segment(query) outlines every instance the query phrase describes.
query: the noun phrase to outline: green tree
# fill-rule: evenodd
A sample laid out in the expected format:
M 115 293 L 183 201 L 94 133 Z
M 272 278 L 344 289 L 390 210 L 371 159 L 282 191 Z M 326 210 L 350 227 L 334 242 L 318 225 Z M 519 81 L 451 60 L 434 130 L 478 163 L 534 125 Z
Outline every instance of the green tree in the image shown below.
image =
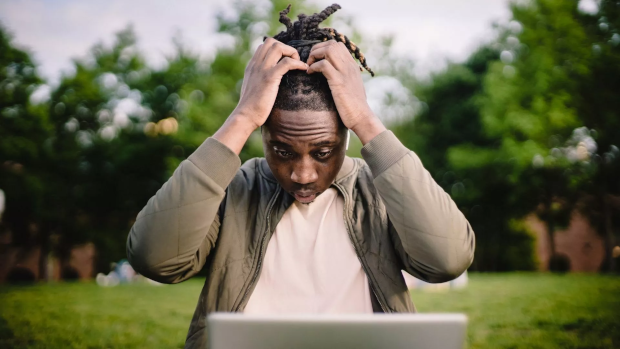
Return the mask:
M 95 45 L 85 60 L 74 61 L 75 73 L 63 77 L 58 87 L 52 92 L 49 107 L 50 118 L 54 124 L 55 135 L 52 145 L 54 160 L 50 170 L 57 178 L 54 213 L 54 229 L 51 235 L 55 250 L 61 259 L 67 258 L 72 245 L 89 241 L 95 242 L 98 252 L 98 269 L 107 271 L 108 262 L 124 258 L 124 240 L 133 220 L 144 204 L 168 178 L 168 157 L 184 155 L 177 150 L 173 135 L 178 125 L 177 118 L 185 107 L 177 93 L 189 78 L 193 78 L 194 61 L 181 56 L 170 63 L 165 71 L 153 71 L 145 65 L 144 60 L 136 45 L 136 39 L 133 30 L 129 28 L 118 33 L 113 46 Z
M 588 38 L 588 47 L 591 51 L 589 65 L 589 74 L 579 81 L 579 86 L 575 94 L 576 106 L 580 119 L 595 140 L 597 147 L 590 155 L 587 167 L 580 172 L 586 172 L 586 180 L 582 180 L 578 183 L 582 201 L 578 207 L 605 239 L 606 259 L 601 270 L 618 272 L 617 262 L 612 256 L 612 251 L 618 240 L 618 226 L 620 226 L 620 154 L 620 100 L 617 95 L 620 90 L 620 8 L 615 1 L 604 0 L 599 3 L 599 11 L 594 14 L 580 14 L 578 18 Z M 566 57 L 568 61 L 574 57 Z
M 495 65 L 485 81 L 484 122 L 487 133 L 501 135 L 504 141 L 500 150 L 506 158 L 515 158 L 515 180 L 519 183 L 538 183 L 539 214 L 547 223 L 549 235 L 553 238 L 554 225 L 558 222 L 567 222 L 568 214 L 576 205 L 606 239 L 607 269 L 613 269 L 612 249 L 614 245 L 613 216 L 620 208 L 618 176 L 620 168 L 616 158 L 618 154 L 616 143 L 620 139 L 617 94 L 620 71 L 618 5 L 612 1 L 600 1 L 598 13 L 592 15 L 579 12 L 577 1 L 538 0 L 528 4 L 512 6 L 513 16 L 523 29 L 518 35 L 506 38 L 506 47 L 502 54 L 503 62 Z M 518 198 L 536 194 L 524 191 Z M 509 49 L 510 42 L 519 44 Z
M 555 1 L 541 0 L 522 6 L 514 4 L 512 9 L 514 20 L 523 28 L 506 36 L 502 60 L 494 66 L 485 83 L 484 118 L 486 132 L 502 136 L 503 140 L 500 150 L 506 158 L 515 159 L 512 180 L 520 185 L 516 197 L 537 197 L 540 204 L 537 208 L 539 216 L 546 221 L 552 257 L 555 253 L 553 240 L 555 227 L 558 222 L 567 223 L 567 213 L 572 209 L 570 203 L 574 197 L 566 171 L 574 165 L 560 149 L 565 141 L 570 139 L 574 129 L 582 126 L 575 103 L 579 81 L 589 73 L 589 60 L 591 53 L 584 30 L 578 21 L 577 1 Z
M 489 69 L 498 59 L 499 51 L 490 45 L 479 48 L 462 64 L 452 63 L 442 72 L 433 75 L 427 83 L 408 78 L 405 83 L 424 104 L 419 113 L 412 120 L 394 128 L 400 139 L 420 156 L 425 166 L 441 186 L 450 194 L 471 223 L 477 235 L 476 253 L 472 269 L 483 271 L 530 270 L 536 268 L 532 236 L 517 219 L 527 213 L 532 204 L 509 200 L 517 185 L 507 180 L 507 176 L 511 174 L 512 169 L 501 161 L 494 153 L 501 142 L 501 137 L 490 136 L 484 131 L 480 102 L 485 77 Z M 480 150 L 472 154 L 454 156 L 463 148 Z M 468 166 L 463 166 L 463 161 L 467 161 Z
M 69 179 L 63 200 L 63 216 L 66 220 L 58 224 L 62 229 L 59 247 L 65 252 L 76 243 L 93 240 L 98 248 L 99 262 L 98 269 L 105 270 L 109 262 L 123 258 L 125 238 L 134 218 L 145 203 L 167 179 L 178 164 L 219 127 L 218 120 L 223 120 L 234 107 L 235 90 L 234 69 L 237 56 L 223 57 L 219 52 L 213 62 L 203 62 L 178 39 L 174 41 L 177 50 L 167 58 L 167 66 L 160 70 L 152 70 L 145 65 L 132 30 L 129 28 L 117 34 L 116 42 L 110 47 L 95 45 L 86 61 L 76 61 L 76 73 L 63 79 L 58 89 L 53 92 L 50 111 L 55 114 L 58 137 L 56 144 L 59 154 L 64 154 L 63 167 L 55 169 Z M 196 106 L 202 104 L 207 110 L 197 110 Z M 204 91 L 194 88 L 198 85 L 204 87 Z
M 42 82 L 36 72 L 36 67 L 28 53 L 15 47 L 11 41 L 11 37 L 4 28 L 0 27 L 0 189 L 5 191 L 6 209 L 2 218 L 0 229 L 9 231 L 16 246 L 30 247 L 42 244 L 47 227 L 46 222 L 49 215 L 44 198 L 49 196 L 47 165 L 49 149 L 45 147 L 53 133 L 51 125 L 43 108 L 33 105 L 30 101 L 31 94 Z
M 412 121 L 399 127 L 398 131 L 413 149 L 417 150 L 426 165 L 468 216 L 479 238 L 474 268 L 485 270 L 499 270 L 528 267 L 511 261 L 511 256 L 527 260 L 531 254 L 531 245 L 520 219 L 534 211 L 545 222 L 551 241 L 558 226 L 567 225 L 572 211 L 579 209 L 606 238 L 607 269 L 614 269 L 611 254 L 615 239 L 616 213 L 620 208 L 618 175 L 620 163 L 617 142 L 620 137 L 618 112 L 619 57 L 618 8 L 614 1 L 601 1 L 597 14 L 583 14 L 578 9 L 578 1 L 537 0 L 512 5 L 513 20 L 506 26 L 498 28 L 498 39 L 490 45 L 493 49 L 481 49 L 463 64 L 451 64 L 446 71 L 434 76 L 429 84 L 413 83 L 417 94 L 428 106 Z M 477 212 L 484 212 L 480 218 L 476 218 Z M 551 242 L 551 254 L 556 254 Z

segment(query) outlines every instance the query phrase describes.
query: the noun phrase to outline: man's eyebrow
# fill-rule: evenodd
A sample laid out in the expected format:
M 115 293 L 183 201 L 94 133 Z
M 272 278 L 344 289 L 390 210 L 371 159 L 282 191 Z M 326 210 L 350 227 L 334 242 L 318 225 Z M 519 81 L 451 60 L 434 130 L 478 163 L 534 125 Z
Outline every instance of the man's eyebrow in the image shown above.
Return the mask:
M 291 147 L 291 145 L 280 141 L 270 140 L 269 143 L 273 145 L 285 146 L 286 147 Z
M 322 141 L 310 144 L 313 146 L 319 147 L 320 146 L 332 146 L 336 144 L 336 142 L 327 140 L 323 141 Z

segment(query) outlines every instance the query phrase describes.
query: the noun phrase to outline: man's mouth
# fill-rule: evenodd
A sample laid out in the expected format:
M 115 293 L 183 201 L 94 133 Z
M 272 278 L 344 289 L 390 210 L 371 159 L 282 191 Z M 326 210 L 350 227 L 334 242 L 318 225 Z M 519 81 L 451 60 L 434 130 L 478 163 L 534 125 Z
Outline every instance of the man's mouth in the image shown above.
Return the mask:
M 313 202 L 317 196 L 316 192 L 311 192 L 295 191 L 297 192 L 293 192 L 293 196 L 294 196 L 296 200 L 303 204 L 307 204 Z

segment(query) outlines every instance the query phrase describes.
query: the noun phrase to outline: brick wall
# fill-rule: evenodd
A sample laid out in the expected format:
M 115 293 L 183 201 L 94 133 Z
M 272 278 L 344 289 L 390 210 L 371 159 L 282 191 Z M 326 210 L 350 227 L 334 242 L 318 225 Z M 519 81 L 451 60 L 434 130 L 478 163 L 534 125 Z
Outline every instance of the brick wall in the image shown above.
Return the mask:
M 564 254 L 570 259 L 571 265 L 571 272 L 598 272 L 605 255 L 604 244 L 603 238 L 591 227 L 586 219 L 578 213 L 574 213 L 571 218 L 569 226 L 564 230 L 557 230 L 554 234 L 556 253 Z M 530 215 L 526 220 L 527 224 L 537 235 L 536 250 L 539 261 L 539 270 L 544 271 L 548 270 L 548 263 L 550 256 L 548 235 L 545 224 L 534 215 Z

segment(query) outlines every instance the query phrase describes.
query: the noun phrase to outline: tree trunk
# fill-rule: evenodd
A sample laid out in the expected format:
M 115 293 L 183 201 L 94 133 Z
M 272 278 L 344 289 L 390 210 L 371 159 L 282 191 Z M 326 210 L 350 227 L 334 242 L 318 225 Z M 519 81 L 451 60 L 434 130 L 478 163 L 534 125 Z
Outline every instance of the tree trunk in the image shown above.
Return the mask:
M 547 213 L 546 216 L 547 218 L 545 223 L 546 223 L 547 230 L 549 241 L 550 260 L 554 257 L 556 253 L 555 246 L 555 241 L 554 236 L 555 226 L 552 211 L 552 200 L 550 197 L 545 204 Z
M 611 273 L 615 272 L 615 259 L 613 256 L 613 250 L 615 246 L 612 218 L 612 206 L 610 202 L 611 198 L 610 195 L 604 194 L 603 197 L 603 212 L 604 218 L 605 240 L 605 256 L 606 262 L 601 266 Z
M 47 229 L 43 228 L 40 232 L 40 256 L 38 265 L 39 271 L 39 281 L 49 281 L 48 268 L 48 262 L 50 251 L 50 242 L 49 233 Z

